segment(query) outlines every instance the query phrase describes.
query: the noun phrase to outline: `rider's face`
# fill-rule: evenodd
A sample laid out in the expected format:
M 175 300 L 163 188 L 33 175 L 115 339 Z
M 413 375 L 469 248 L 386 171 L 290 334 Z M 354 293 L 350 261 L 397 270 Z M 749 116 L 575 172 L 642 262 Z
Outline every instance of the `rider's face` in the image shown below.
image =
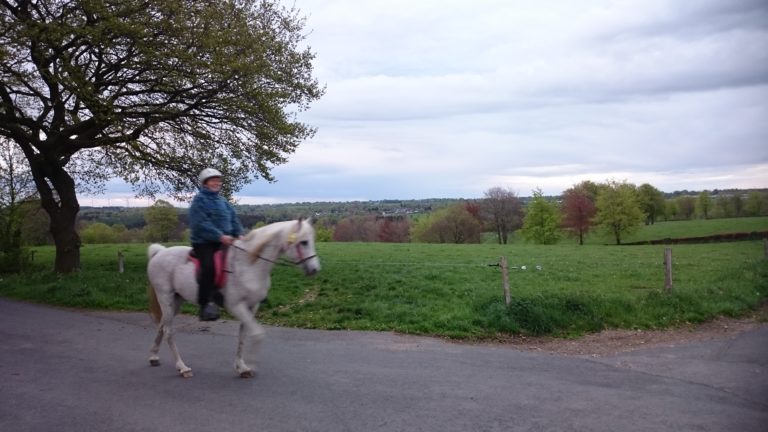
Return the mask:
M 219 177 L 213 177 L 206 180 L 205 184 L 206 188 L 214 192 L 218 192 L 222 189 L 222 185 L 223 183 L 221 178 Z

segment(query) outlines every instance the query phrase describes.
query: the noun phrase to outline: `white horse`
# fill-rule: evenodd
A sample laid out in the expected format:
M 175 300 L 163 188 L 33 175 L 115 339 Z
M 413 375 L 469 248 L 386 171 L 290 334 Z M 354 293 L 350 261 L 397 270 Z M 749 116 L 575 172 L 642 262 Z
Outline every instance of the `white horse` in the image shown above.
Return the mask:
M 224 305 L 229 312 L 240 321 L 239 340 L 234 366 L 237 373 L 244 378 L 255 377 L 255 371 L 246 362 L 245 353 L 248 361 L 257 360 L 258 349 L 264 336 L 265 330 L 257 321 L 254 315 L 260 304 L 266 298 L 271 282 L 270 272 L 282 255 L 292 263 L 301 267 L 307 276 L 315 275 L 321 267 L 315 251 L 314 232 L 311 222 L 301 220 L 296 221 L 278 222 L 251 231 L 242 240 L 237 240 L 227 250 L 226 269 L 227 279 L 221 291 L 224 297 Z M 192 371 L 182 360 L 173 338 L 172 320 L 186 300 L 196 304 L 198 288 L 195 264 L 188 259 L 191 247 L 179 246 L 167 248 L 158 244 L 151 244 L 148 249 L 149 260 L 147 268 L 150 285 L 148 289 L 150 308 L 154 321 L 158 324 L 158 331 L 151 349 L 149 361 L 152 366 L 160 365 L 158 354 L 160 345 L 165 336 L 176 362 L 176 368 L 183 377 L 192 377 Z

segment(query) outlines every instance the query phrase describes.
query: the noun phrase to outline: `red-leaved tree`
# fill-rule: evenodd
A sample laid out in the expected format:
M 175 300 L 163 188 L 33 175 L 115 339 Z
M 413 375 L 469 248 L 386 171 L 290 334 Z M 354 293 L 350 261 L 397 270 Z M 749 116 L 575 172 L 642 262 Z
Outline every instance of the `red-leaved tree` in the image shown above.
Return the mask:
M 410 223 L 409 219 L 406 217 L 383 217 L 378 220 L 378 240 L 382 242 L 399 243 L 406 243 L 409 241 Z
M 563 215 L 562 223 L 564 227 L 572 231 L 579 239 L 579 244 L 583 246 L 583 240 L 584 236 L 589 230 L 592 224 L 592 220 L 596 213 L 596 207 L 594 202 L 590 197 L 589 191 L 577 186 L 565 191 L 563 199 L 562 209 Z

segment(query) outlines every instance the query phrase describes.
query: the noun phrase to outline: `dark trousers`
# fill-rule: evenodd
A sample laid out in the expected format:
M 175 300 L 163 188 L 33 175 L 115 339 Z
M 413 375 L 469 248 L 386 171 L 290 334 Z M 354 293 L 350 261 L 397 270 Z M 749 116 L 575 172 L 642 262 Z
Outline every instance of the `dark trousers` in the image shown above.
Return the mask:
M 202 306 L 212 301 L 212 296 L 215 289 L 214 282 L 215 275 L 214 260 L 214 254 L 221 248 L 221 243 L 218 242 L 214 243 L 201 243 L 192 245 L 195 254 L 200 263 L 200 272 L 198 280 L 199 287 L 198 296 L 198 304 Z

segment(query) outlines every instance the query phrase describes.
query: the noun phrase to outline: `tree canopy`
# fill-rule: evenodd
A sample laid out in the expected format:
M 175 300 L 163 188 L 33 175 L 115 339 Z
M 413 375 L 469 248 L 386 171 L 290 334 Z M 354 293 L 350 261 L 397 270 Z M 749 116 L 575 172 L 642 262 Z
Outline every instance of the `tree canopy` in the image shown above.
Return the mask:
M 529 241 L 539 244 L 555 244 L 559 239 L 561 214 L 556 204 L 548 201 L 544 197 L 541 190 L 533 190 L 533 199 L 528 204 L 522 230 L 523 236 Z
M 146 209 L 144 214 L 144 218 L 146 222 L 146 236 L 147 240 L 152 241 L 168 242 L 174 229 L 178 226 L 178 213 L 174 207 L 166 201 L 162 200 L 157 200 L 154 204 Z
M 642 211 L 645 215 L 646 220 L 645 221 L 646 225 L 654 224 L 659 216 L 663 215 L 666 209 L 666 202 L 663 193 L 653 186 L 647 183 L 643 183 L 637 190 L 638 201 Z
M 411 235 L 413 240 L 426 243 L 452 243 L 457 244 L 480 243 L 482 239 L 482 224 L 470 211 L 465 203 L 458 203 L 436 211 L 420 218 L 414 223 Z
M 514 231 L 521 227 L 523 215 L 522 204 L 514 191 L 498 187 L 492 187 L 484 193 L 485 197 L 481 203 L 481 210 L 483 217 L 494 229 L 499 244 L 507 244 L 509 233 Z
M 644 219 L 644 215 L 640 208 L 638 200 L 637 189 L 634 184 L 612 180 L 610 180 L 603 185 L 598 195 L 596 204 L 597 210 L 596 223 L 613 235 L 617 245 L 621 243 L 621 238 L 626 235 L 632 233 L 638 229 Z
M 199 0 L 44 0 L 0 2 L 0 135 L 18 144 L 28 162 L 43 206 L 51 218 L 51 232 L 57 247 L 56 270 L 64 273 L 79 267 L 79 238 L 74 228 L 78 209 L 77 190 L 98 190 L 108 178 L 119 177 L 131 184 L 138 195 L 151 196 L 164 191 L 182 200 L 194 191 L 196 173 L 205 166 L 214 166 L 226 174 L 228 193 L 257 178 L 272 180 L 271 169 L 285 161 L 301 142 L 313 135 L 314 129 L 296 119 L 296 113 L 305 109 L 325 91 L 312 76 L 314 54 L 305 45 L 304 20 L 296 9 L 282 7 L 274 0 L 225 0 L 214 2 Z
M 579 240 L 579 244 L 583 246 L 584 237 L 589 231 L 593 223 L 593 219 L 596 213 L 595 201 L 597 193 L 592 194 L 589 189 L 583 186 L 584 182 L 565 191 L 563 195 L 562 211 L 563 217 L 563 226 L 571 231 Z
M 697 205 L 699 209 L 701 216 L 705 219 L 709 219 L 710 212 L 712 205 L 712 199 L 709 191 L 705 190 L 700 192 L 697 198 Z

